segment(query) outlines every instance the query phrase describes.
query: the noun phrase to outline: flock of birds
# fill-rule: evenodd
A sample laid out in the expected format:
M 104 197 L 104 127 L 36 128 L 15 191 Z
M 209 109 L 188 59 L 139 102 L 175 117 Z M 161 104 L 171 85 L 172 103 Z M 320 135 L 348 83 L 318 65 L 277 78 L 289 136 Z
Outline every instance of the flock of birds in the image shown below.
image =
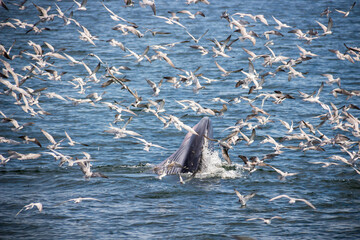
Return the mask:
M 196 94 L 220 80 L 207 77 L 205 73 L 198 73 L 200 67 L 193 71 L 183 69 L 168 56 L 167 50 L 190 43 L 192 48 L 203 56 L 207 55 L 211 57 L 221 76 L 225 78 L 240 71 L 245 77 L 236 81 L 232 88 L 245 89 L 246 93 L 233 99 L 212 98 L 213 102 L 219 103 L 220 107 L 216 109 L 204 107 L 196 100 L 180 100 L 175 102 L 185 111 L 193 111 L 197 114 L 219 117 L 226 115 L 233 106 L 242 102 L 251 107 L 252 113 L 225 129 L 230 134 L 220 139 L 210 139 L 219 144 L 223 158 L 229 165 L 233 163 L 230 152 L 242 141 L 248 146 L 259 140 L 256 132 L 268 123 L 275 123 L 271 113 L 264 109 L 265 102 L 270 99 L 275 104 L 281 104 L 285 101 L 298 98 L 319 106 L 324 113 L 317 117 L 322 121 L 315 126 L 309 121 L 294 122 L 289 120 L 275 120 L 288 131 L 280 140 L 268 135 L 261 140 L 261 144 L 272 144 L 274 152 L 263 157 L 238 155 L 244 163 L 243 169 L 251 173 L 262 167 L 272 169 L 279 175 L 281 180 L 299 174 L 287 172 L 271 165 L 269 161 L 289 149 L 301 151 L 325 151 L 327 147 L 340 149 L 341 154 L 328 156 L 328 161 L 316 161 L 311 163 L 327 167 L 336 165 L 349 167 L 360 174 L 357 164 L 360 157 L 360 120 L 356 116 L 359 112 L 359 106 L 348 102 L 341 106 L 323 102 L 321 96 L 325 80 L 327 84 L 338 86 L 330 92 L 334 97 L 345 95 L 347 100 L 359 98 L 360 90 L 341 89 L 341 79 L 328 73 L 321 74 L 324 80 L 316 91 L 309 93 L 299 92 L 298 96 L 280 91 L 266 92 L 266 79 L 286 73 L 289 81 L 296 78 L 306 78 L 306 73 L 295 70 L 297 66 L 320 56 L 298 45 L 299 57 L 295 59 L 276 54 L 272 48 L 277 39 L 288 33 L 294 34 L 298 39 L 310 45 L 313 41 L 320 41 L 333 33 L 333 15 L 340 14 L 345 18 L 349 16 L 356 5 L 356 1 L 347 9 L 333 9 L 329 7 L 318 14 L 323 19 L 327 19 L 327 26 L 316 20 L 317 27 L 309 30 L 296 29 L 276 18 L 239 12 L 224 12 L 219 17 L 232 33 L 221 41 L 214 38 L 205 39 L 209 30 L 204 30 L 198 38 L 190 33 L 183 19 L 188 18 L 195 23 L 198 18 L 206 18 L 206 5 L 212 4 L 206 0 L 187 0 L 187 4 L 198 4 L 203 10 L 195 12 L 186 10 L 172 11 L 160 16 L 154 0 L 143 0 L 138 2 L 141 7 L 150 7 L 154 17 L 184 33 L 182 41 L 164 44 L 147 46 L 142 53 L 137 53 L 121 42 L 113 38 L 109 40 L 100 39 L 74 17 L 77 11 L 87 11 L 87 1 L 78 2 L 74 0 L 73 7 L 63 10 L 60 1 L 50 6 L 41 6 L 26 0 L 19 4 L 0 0 L 0 5 L 10 16 L 15 6 L 23 12 L 30 8 L 36 8 L 38 12 L 38 22 L 29 24 L 26 20 L 13 17 L 0 21 L 0 31 L 12 31 L 22 28 L 30 38 L 31 34 L 42 34 L 46 36 L 46 31 L 51 31 L 51 22 L 60 19 L 64 24 L 64 29 L 70 25 L 76 25 L 78 36 L 84 43 L 96 47 L 98 41 L 108 41 L 109 47 L 119 48 L 125 53 L 124 58 L 137 62 L 148 61 L 150 65 L 155 61 L 165 61 L 165 66 L 174 72 L 174 76 L 165 76 L 158 82 L 147 79 L 148 87 L 153 96 L 147 98 L 139 95 L 138 91 L 131 86 L 132 80 L 126 78 L 124 71 L 135 71 L 126 66 L 111 66 L 94 53 L 90 53 L 82 59 L 76 59 L 65 49 L 57 49 L 47 41 L 39 42 L 28 41 L 28 46 L 14 54 L 14 48 L 19 49 L 15 40 L 9 39 L 0 46 L 1 63 L 0 82 L 2 86 L 0 98 L 14 101 L 14 112 L 4 112 L 0 109 L 2 128 L 8 127 L 19 136 L 22 141 L 5 136 L 0 136 L 0 143 L 6 146 L 24 144 L 35 144 L 40 147 L 38 153 L 22 153 L 12 150 L 0 154 L 1 165 L 5 166 L 11 160 L 32 160 L 50 155 L 61 165 L 78 166 L 86 178 L 99 177 L 108 178 L 103 173 L 91 171 L 93 159 L 89 153 L 83 152 L 83 157 L 79 159 L 62 153 L 60 149 L 77 145 L 88 145 L 75 141 L 65 130 L 63 139 L 55 139 L 46 129 L 40 129 L 38 136 L 28 136 L 25 129 L 35 124 L 37 118 L 46 118 L 50 113 L 41 106 L 41 102 L 54 98 L 74 105 L 85 104 L 105 106 L 116 113 L 113 121 L 105 132 L 111 134 L 116 138 L 130 137 L 138 143 L 144 145 L 144 150 L 163 147 L 143 139 L 141 132 L 130 130 L 132 119 L 144 114 L 153 116 L 166 128 L 172 125 L 180 130 L 193 131 L 181 118 L 167 112 L 165 99 L 153 100 L 161 95 L 161 89 L 167 83 L 176 89 L 191 86 Z M 158 35 L 167 35 L 172 33 L 142 27 L 122 16 L 121 12 L 116 13 L 101 1 L 101 5 L 116 25 L 111 28 L 125 37 L 132 34 L 141 39 L 150 33 L 155 40 Z M 231 51 L 248 43 L 254 47 L 262 36 L 267 40 L 264 46 L 266 52 L 259 54 L 242 47 L 244 54 L 248 59 L 248 69 L 226 69 L 221 66 L 218 59 L 232 58 Z M 132 101 L 127 105 L 122 102 L 104 100 L 103 95 L 96 92 L 90 93 L 92 83 L 107 89 L 118 83 Z M 360 60 L 360 48 L 344 43 L 345 51 L 329 49 L 340 61 L 348 61 L 349 67 L 357 67 Z M 46 82 L 51 81 L 64 81 L 65 76 L 68 82 L 82 97 L 63 96 L 56 92 L 49 91 Z M 55 70 L 57 61 L 65 61 L 71 66 L 82 66 L 87 73 L 82 77 L 74 77 L 69 80 L 67 73 Z M 311 208 L 316 209 L 308 200 L 282 195 L 271 198 L 270 202 L 283 198 L 289 199 L 289 203 L 302 202 Z M 13 116 L 20 109 L 33 121 L 21 124 Z M 255 194 L 243 195 L 235 189 L 236 195 L 243 207 Z M 262 35 L 249 29 L 260 21 L 266 29 Z M 42 203 L 30 203 L 22 208 L 16 215 L 35 206 L 42 212 Z M 325 135 L 320 128 L 327 125 L 341 134 Z M 138 5 L 132 0 L 124 0 L 124 7 L 133 7 L 135 12 Z M 99 62 L 95 68 L 91 68 L 86 62 L 89 56 Z M 31 88 L 31 83 L 44 79 L 43 87 L 35 89 Z M 76 198 L 64 202 L 72 201 L 78 203 L 84 200 L 100 200 L 91 198 Z M 263 59 L 261 72 L 256 70 L 254 63 Z M 282 219 L 278 215 L 269 219 L 259 218 L 269 225 L 273 219 Z M 298 145 L 288 146 L 287 142 L 296 142 Z M 22 63 L 21 70 L 13 62 Z M 104 69 L 106 73 L 100 76 L 100 69 Z M 121 127 L 117 126 L 119 122 L 126 122 Z M 180 183 L 184 182 L 180 175 Z M 38 140 L 45 137 L 45 141 Z M 247 221 L 258 219 L 252 218 Z

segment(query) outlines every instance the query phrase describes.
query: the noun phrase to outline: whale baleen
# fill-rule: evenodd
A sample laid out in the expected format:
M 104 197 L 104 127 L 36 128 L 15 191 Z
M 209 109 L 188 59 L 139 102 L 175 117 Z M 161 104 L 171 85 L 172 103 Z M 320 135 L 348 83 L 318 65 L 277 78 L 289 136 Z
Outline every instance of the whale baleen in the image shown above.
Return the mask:
M 155 172 L 160 175 L 167 175 L 183 173 L 192 172 L 190 173 L 195 173 L 201 170 L 203 159 L 203 149 L 208 148 L 213 149 L 213 143 L 203 136 L 205 136 L 211 139 L 213 138 L 213 130 L 211 120 L 207 117 L 203 117 L 193 128 L 198 134 L 198 135 L 188 132 L 180 146 L 173 154 L 158 165 L 154 169 Z

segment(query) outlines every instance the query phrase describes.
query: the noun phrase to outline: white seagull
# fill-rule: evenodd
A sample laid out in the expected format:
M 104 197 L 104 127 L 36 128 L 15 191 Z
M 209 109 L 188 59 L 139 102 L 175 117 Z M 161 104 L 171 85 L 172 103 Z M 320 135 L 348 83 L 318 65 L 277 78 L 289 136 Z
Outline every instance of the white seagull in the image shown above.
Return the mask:
M 282 194 L 284 195 L 280 195 L 270 199 L 269 201 L 273 201 L 280 198 L 284 198 L 284 197 L 289 199 L 289 203 L 292 204 L 296 202 L 297 201 L 301 201 L 308 205 L 309 206 L 314 209 L 316 209 L 315 206 L 308 201 L 304 199 L 302 199 L 290 197 L 288 195 Z

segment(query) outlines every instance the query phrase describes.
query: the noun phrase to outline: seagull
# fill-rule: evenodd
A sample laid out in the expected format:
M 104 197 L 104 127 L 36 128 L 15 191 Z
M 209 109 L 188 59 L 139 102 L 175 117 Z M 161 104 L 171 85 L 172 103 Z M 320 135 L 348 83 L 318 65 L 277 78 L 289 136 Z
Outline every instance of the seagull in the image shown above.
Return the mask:
M 327 35 L 332 34 L 332 33 L 331 29 L 333 25 L 333 21 L 331 17 L 329 17 L 328 24 L 328 26 L 327 27 L 321 23 L 317 21 L 316 21 L 320 26 L 322 29 L 324 33 L 321 35 L 323 36 Z
M 22 129 L 26 126 L 29 126 L 35 124 L 32 122 L 26 123 L 22 125 L 19 125 L 19 124 L 16 119 L 7 117 L 1 110 L 0 113 L 3 117 L 2 121 L 0 121 L 5 123 L 9 122 L 15 127 L 10 129 L 13 131 L 18 131 Z
M 329 49 L 329 51 L 335 53 L 338 59 L 343 60 L 347 60 L 352 63 L 355 63 L 354 59 L 352 58 L 350 54 L 345 53 L 345 54 L 342 53 L 338 50 L 333 49 Z
M 197 39 L 191 34 L 187 31 L 186 31 L 188 35 L 192 38 L 195 43 L 198 43 L 203 36 L 209 31 L 209 29 L 207 30 Z
M 59 146 L 62 142 L 63 140 L 64 142 L 65 138 L 57 142 L 55 140 L 52 135 L 51 135 L 47 132 L 45 130 L 41 129 L 41 131 L 44 135 L 52 144 L 53 145 L 48 145 L 47 148 L 55 150 L 56 149 L 60 148 Z
M 10 159 L 9 157 L 5 158 L 4 156 L 0 154 L 0 162 L 1 160 L 0 165 L 6 165 L 7 162 L 11 160 Z
M 134 4 L 133 0 L 124 0 L 124 2 L 126 7 L 130 6 L 134 6 Z
M 179 23 L 180 19 L 176 14 L 176 12 L 169 11 L 167 12 L 171 14 L 171 18 L 169 19 L 173 20 L 178 21 Z
M 226 160 L 229 165 L 232 165 L 232 162 L 229 156 L 228 151 L 230 149 L 232 149 L 232 147 L 228 142 L 226 138 L 221 140 L 209 138 L 209 137 L 204 135 L 204 138 L 208 139 L 208 140 L 216 142 L 220 145 L 223 158 Z
M 194 14 L 193 15 L 190 11 L 186 10 L 182 10 L 177 12 L 178 13 L 188 14 L 189 16 L 189 18 L 194 19 L 195 19 L 197 14 L 198 15 L 205 17 L 205 14 L 203 12 L 199 11 L 198 11 Z
M 271 55 L 267 56 L 264 56 L 264 62 L 263 66 L 270 66 L 268 65 L 272 66 L 273 63 L 282 62 L 283 62 L 289 58 L 287 57 L 279 55 L 277 57 L 274 52 L 270 47 L 266 46 L 266 48 L 270 51 Z
M 258 220 L 263 220 L 265 224 L 271 224 L 271 220 L 276 219 L 283 219 L 279 216 L 275 216 L 268 219 L 262 218 L 251 218 L 246 220 L 246 221 L 250 221 L 260 219 Z
M 117 15 L 106 6 L 103 2 L 102 0 L 101 2 L 102 4 L 107 11 L 111 14 L 110 17 L 112 20 L 117 21 L 123 21 L 133 25 L 137 25 L 134 23 L 130 22 L 123 18 Z
M 109 44 L 115 47 L 119 47 L 124 51 L 126 51 L 125 47 L 123 43 L 115 40 L 116 39 L 110 39 L 106 41 L 110 43 Z
M 168 115 L 169 119 L 169 120 L 166 124 L 164 128 L 165 128 L 171 123 L 173 123 L 176 128 L 181 131 L 183 129 L 184 129 L 191 133 L 195 135 L 199 135 L 194 129 L 180 121 L 180 119 L 175 116 L 171 115 Z
M 337 155 L 333 155 L 328 158 L 335 160 L 338 160 L 350 166 L 353 166 L 355 161 L 354 161 L 351 159 L 347 160 L 347 159 L 341 156 Z
M 239 15 L 240 17 L 244 17 L 246 16 L 250 18 L 254 21 L 257 22 L 257 20 L 260 20 L 263 24 L 268 25 L 268 23 L 264 16 L 265 15 L 255 15 L 243 13 L 236 13 L 232 15 Z
M 81 162 L 77 162 L 81 170 L 84 174 L 85 176 L 83 177 L 87 178 L 96 177 L 108 178 L 108 177 L 99 172 L 92 172 L 90 168 L 91 168 L 92 164 L 88 161 L 79 161 Z
M 231 25 L 235 25 L 237 29 L 236 31 L 239 32 L 242 36 L 239 37 L 239 40 L 243 41 L 247 39 L 252 42 L 252 43 L 255 47 L 256 42 L 256 38 L 254 37 L 258 37 L 258 35 L 252 31 L 247 32 L 245 26 L 241 24 L 237 21 L 232 18 Z
M 45 93 L 44 95 L 49 98 L 56 98 L 60 100 L 68 102 L 67 101 L 67 99 L 66 99 L 62 96 L 54 92 L 47 92 L 49 93 Z
M 85 200 L 88 201 L 88 200 L 93 201 L 102 201 L 100 200 L 95 198 L 87 197 L 78 197 L 80 198 L 75 198 L 64 201 L 58 204 L 57 205 L 57 206 L 63 204 L 67 202 L 73 201 L 75 203 L 79 203 Z
M 145 57 L 151 64 L 151 61 L 149 57 L 148 58 L 147 54 L 149 50 L 149 46 L 147 46 L 143 53 L 140 55 L 139 55 L 133 51 L 127 48 L 126 49 L 126 50 L 131 53 L 130 54 L 123 57 L 126 57 L 133 56 L 137 59 L 136 60 L 135 62 L 137 63 L 141 62 Z
M 8 50 L 6 50 L 1 44 L 0 47 L 0 51 L 2 55 L 6 58 L 10 60 L 13 60 L 17 57 L 22 57 L 21 54 L 22 53 L 21 51 L 18 55 L 14 55 L 10 56 L 10 52 L 14 46 L 16 42 L 16 40 L 14 40 L 14 41 L 11 46 L 10 46 Z M 4 65 L 6 64 L 6 67 L 8 71 L 10 71 L 11 74 L 14 75 L 12 72 L 14 71 L 10 68 L 8 68 L 9 63 L 8 65 L 7 63 L 3 61 Z M 21 20 L 15 19 L 13 20 L 17 20 L 19 21 Z
M 254 129 L 253 127 L 252 132 L 250 138 L 248 138 L 245 134 L 240 131 L 239 132 L 242 136 L 245 141 L 247 142 L 247 145 L 249 145 L 253 143 L 256 135 L 255 127 Z
M 268 164 L 266 165 L 270 167 L 273 169 L 279 174 L 280 174 L 280 179 L 282 180 L 286 179 L 284 178 L 288 176 L 293 176 L 299 174 L 297 173 L 292 173 L 284 172 Z
M 148 0 L 141 0 L 143 1 L 139 1 L 140 6 L 143 7 L 150 6 L 155 16 L 156 14 L 156 9 L 155 0 L 152 1 Z
M 295 198 L 289 197 L 290 196 L 283 194 L 285 195 L 280 195 L 270 199 L 269 201 L 273 201 L 280 198 L 284 198 L 284 197 L 289 199 L 289 203 L 292 204 L 296 202 L 297 201 L 301 201 L 308 205 L 309 206 L 314 209 L 316 209 L 314 205 L 313 205 L 308 201 L 304 199 Z
M 38 16 L 39 16 L 41 22 L 44 21 L 46 21 L 53 20 L 56 15 L 57 14 L 50 14 L 49 16 L 48 12 L 50 11 L 51 7 L 52 6 L 47 7 L 47 9 L 44 8 L 33 3 L 33 4 L 36 8 L 38 10 L 39 14 Z
M 224 57 L 229 58 L 231 57 L 224 52 L 225 51 L 221 51 L 217 50 L 213 45 L 212 50 L 214 53 L 213 57 L 221 56 Z
M 272 17 L 278 25 L 279 26 L 275 26 L 275 29 L 281 30 L 279 29 L 283 28 L 290 28 L 292 27 L 286 24 L 284 24 L 273 16 Z
M 185 184 L 185 182 L 182 177 L 180 173 L 177 175 L 179 176 L 179 180 L 180 184 Z
M 324 106 L 324 105 L 319 99 L 319 95 L 321 92 L 324 86 L 324 82 L 322 82 L 320 87 L 317 92 L 317 94 L 316 91 L 312 94 L 310 95 L 299 91 L 300 94 L 303 99 L 303 101 L 313 102 L 318 103 L 322 106 Z M 325 106 L 324 109 L 326 109 Z M 316 93 L 316 95 L 314 94 Z
M 38 153 L 34 153 L 22 154 L 15 151 L 9 150 L 8 151 L 9 157 L 7 158 L 11 159 L 14 158 L 20 160 L 31 160 L 36 159 L 42 156 L 42 154 Z
M 135 132 L 130 130 L 126 130 L 127 125 L 130 123 L 133 117 L 129 117 L 129 118 L 125 124 L 124 124 L 122 128 L 114 127 L 110 124 L 109 130 L 105 130 L 104 132 L 115 134 L 115 139 L 120 138 L 126 137 L 127 135 L 136 136 L 141 136 L 141 135 Z
M 320 15 L 321 16 L 327 15 L 326 16 L 328 17 L 331 12 L 332 12 L 328 6 Z
M 76 144 L 80 144 L 85 146 L 89 146 L 90 145 L 80 143 L 72 140 L 72 139 L 66 131 L 65 130 L 65 134 L 68 140 L 69 140 L 69 144 L 70 146 L 74 146 Z
M 0 136 L 0 143 L 4 143 L 16 145 L 21 143 L 20 142 L 10 139 L 3 137 Z
M 238 192 L 235 188 L 234 190 L 236 194 L 239 199 L 239 201 L 243 207 L 244 206 L 247 204 L 248 200 L 249 200 L 255 196 L 256 194 L 255 192 L 248 195 L 244 195 L 246 196 L 240 194 L 240 192 Z
M 169 24 L 171 25 L 176 24 L 181 27 L 185 29 L 186 29 L 186 27 L 177 21 L 171 18 L 169 18 L 162 16 L 155 16 L 155 17 L 166 20 L 165 23 Z
M 80 34 L 79 38 L 84 41 L 87 41 L 93 45 L 96 46 L 96 45 L 93 41 L 93 40 L 97 40 L 99 39 L 95 36 L 91 35 L 90 31 L 86 28 L 83 26 L 81 26 L 81 27 L 83 31 L 84 32 L 82 32 L 78 30 L 78 31 Z
M 193 45 L 189 47 L 199 50 L 202 55 L 205 55 L 209 53 L 209 51 L 202 46 L 198 45 Z M 205 80 L 206 78 L 202 76 Z
M 266 135 L 266 138 L 259 143 L 263 144 L 266 143 L 270 143 L 274 145 L 273 149 L 277 150 L 276 151 L 276 153 L 280 153 L 282 152 L 281 149 L 285 147 L 284 145 L 280 144 L 277 142 L 276 141 L 276 140 L 269 135 Z
M 248 72 L 246 72 L 242 70 L 240 71 L 247 77 L 243 80 L 241 80 L 236 83 L 235 87 L 239 87 L 241 84 L 243 88 L 248 88 L 248 86 L 252 81 L 257 89 L 258 88 L 260 87 L 260 86 L 258 82 L 259 78 L 259 75 L 255 69 L 253 64 L 251 60 L 248 58 L 249 63 Z
M 291 121 L 291 125 L 287 122 L 283 120 L 279 119 L 279 120 L 288 130 L 287 134 L 288 133 L 294 132 L 293 131 L 293 121 Z
M 341 10 L 335 9 L 336 11 L 343 14 L 344 16 L 342 17 L 347 17 L 352 9 L 353 9 L 356 4 L 356 3 L 355 1 L 347 12 L 346 10 L 346 12 Z
M 222 155 L 225 160 L 226 160 L 229 165 L 232 165 L 232 162 L 230 157 L 228 153 L 228 150 L 231 149 L 220 144 L 221 150 Z
M 82 2 L 80 3 L 75 0 L 73 0 L 76 5 L 78 6 L 77 10 L 82 11 L 83 11 L 87 10 L 85 5 L 87 4 L 87 0 L 82 0 Z
M 215 44 L 218 49 L 216 49 L 213 45 L 212 50 L 214 53 L 213 57 L 221 56 L 224 57 L 229 58 L 230 56 L 225 53 L 225 50 L 227 46 L 227 44 L 230 40 L 231 39 L 231 35 L 229 35 L 222 43 L 222 44 L 216 39 L 210 39 L 210 41 L 211 41 Z
M 336 78 L 334 78 L 332 74 L 320 74 L 323 76 L 327 78 L 328 79 L 327 83 L 330 85 L 333 83 L 337 83 L 337 84 L 340 88 L 340 79 L 341 81 L 340 77 Z
M 243 68 L 236 70 L 232 71 L 228 71 L 226 70 L 222 67 L 215 61 L 215 63 L 219 70 L 223 72 L 222 76 L 225 76 L 223 77 L 230 75 L 232 73 L 234 73 L 239 72 L 243 70 Z
M 167 55 L 166 53 L 159 51 L 155 51 L 156 53 L 156 55 L 152 56 L 156 59 L 160 59 L 158 58 L 165 60 L 171 67 L 176 68 L 172 61 L 171 60 Z
M 272 35 L 270 34 L 283 37 L 284 35 L 278 31 L 274 30 L 268 30 L 270 31 L 265 31 L 263 34 L 266 38 L 268 40 L 270 39 L 269 35 Z M 272 39 L 271 41 L 269 41 L 263 46 L 272 45 L 273 45 Z
M 312 164 L 322 164 L 323 169 L 324 168 L 328 167 L 332 165 L 340 165 L 334 162 L 324 162 L 318 161 L 316 162 L 309 162 Z
M 250 55 L 251 58 L 248 59 L 251 61 L 253 61 L 257 59 L 258 58 L 262 57 L 266 57 L 268 55 L 257 55 L 253 52 L 243 47 L 242 49 L 249 55 Z
M 187 0 L 186 3 L 186 4 L 190 5 L 189 4 L 195 3 L 195 4 L 199 2 L 203 3 L 207 5 L 208 5 L 211 3 L 207 0 Z
M 20 136 L 19 138 L 23 139 L 26 144 L 30 142 L 32 142 L 36 144 L 40 147 L 42 147 L 41 143 L 35 138 L 31 138 L 27 136 Z
M 68 64 L 72 65 L 79 64 L 83 64 L 83 62 L 81 61 L 74 60 L 76 59 L 71 56 L 65 53 L 63 53 L 70 61 L 70 63 Z
M 270 116 L 270 114 L 266 112 L 266 111 L 261 108 L 257 107 L 253 105 L 249 102 L 250 106 L 253 108 L 252 112 L 256 115 L 259 113 L 264 114 L 268 116 Z M 246 100 L 243 98 L 242 98 L 242 99 Z
M 309 56 L 318 56 L 318 55 L 306 50 L 298 45 L 297 46 L 300 51 L 301 51 L 300 56 L 304 57 Z
M 251 173 L 257 170 L 256 167 L 257 165 L 262 166 L 265 164 L 257 157 L 250 157 L 250 162 L 249 160 L 246 156 L 242 155 L 238 155 L 238 156 L 244 163 L 243 168 Z
M 167 171 L 163 171 L 162 173 L 158 175 L 158 179 L 160 180 L 167 175 L 166 172 Z
M 65 155 L 52 149 L 49 150 L 52 152 L 42 152 L 48 154 L 54 157 L 55 161 L 61 160 L 60 161 L 60 165 L 59 163 L 60 166 L 66 162 L 71 162 L 69 161 L 73 158 L 69 156 L 67 156 Z
M 136 137 L 131 137 L 138 140 L 144 144 L 144 149 L 145 151 L 149 151 L 150 149 L 150 147 L 155 147 L 164 149 L 167 149 L 159 145 L 154 144 L 150 142 L 148 142 L 144 139 Z
M 149 84 L 153 91 L 153 96 L 158 96 L 160 91 L 160 88 L 162 84 L 163 79 L 162 78 L 158 84 L 157 84 L 152 81 L 148 79 L 146 79 L 147 83 Z
M 33 208 L 35 205 L 38 209 L 40 213 L 41 212 L 43 208 L 42 203 L 38 202 L 39 203 L 31 203 L 27 205 L 24 206 L 15 216 L 15 217 L 19 215 L 18 214 L 24 210 L 28 210 Z

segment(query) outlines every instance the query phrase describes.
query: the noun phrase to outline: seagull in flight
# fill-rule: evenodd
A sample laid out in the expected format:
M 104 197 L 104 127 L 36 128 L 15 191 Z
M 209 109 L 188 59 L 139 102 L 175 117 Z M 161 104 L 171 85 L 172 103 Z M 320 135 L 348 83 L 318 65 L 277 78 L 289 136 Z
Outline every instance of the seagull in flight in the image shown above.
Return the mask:
M 288 25 L 283 23 L 277 19 L 273 16 L 272 17 L 278 25 L 279 26 L 275 26 L 275 29 L 281 30 L 279 29 L 283 28 L 290 28 L 292 27 Z
M 90 161 L 79 161 L 81 162 L 77 162 L 81 170 L 84 174 L 86 179 L 87 178 L 96 177 L 108 178 L 108 177 L 99 172 L 92 172 L 90 168 L 91 168 L 92 164 L 91 165 Z
M 191 34 L 187 31 L 186 31 L 188 35 L 192 38 L 195 43 L 198 43 L 203 36 L 209 31 L 209 29 L 207 30 L 197 39 Z
M 87 197 L 78 197 L 80 198 L 75 198 L 64 201 L 59 204 L 57 204 L 57 206 L 63 204 L 67 202 L 73 201 L 75 203 L 79 203 L 85 200 L 88 201 L 88 200 L 93 201 L 102 201 L 100 200 L 95 198 Z
M 251 218 L 246 220 L 246 221 L 250 221 L 260 219 L 258 220 L 263 220 L 265 224 L 271 224 L 271 220 L 276 219 L 283 219 L 279 216 L 274 216 L 268 219 L 262 218 Z
M 277 199 L 283 198 L 287 198 L 289 199 L 289 203 L 292 204 L 296 202 L 297 201 L 301 201 L 308 205 L 309 206 L 314 209 L 316 209 L 314 205 L 312 204 L 307 200 L 298 198 L 294 198 L 284 194 L 285 195 L 280 195 L 270 199 L 269 201 L 273 201 Z
M 65 138 L 60 140 L 61 141 L 56 142 L 52 135 L 45 131 L 46 130 L 41 129 L 41 131 L 44 135 L 52 144 L 53 145 L 48 145 L 47 148 L 55 150 L 56 149 L 60 148 L 59 146 L 62 142 L 63 140 L 64 142 Z
M 322 36 L 328 35 L 333 33 L 332 32 L 331 29 L 333 25 L 333 21 L 331 17 L 329 17 L 328 24 L 328 26 L 327 27 L 318 21 L 316 21 L 322 29 L 324 33 L 323 32 Z
M 85 11 L 87 10 L 86 6 L 87 2 L 87 0 L 82 0 L 82 2 L 80 3 L 75 0 L 73 0 L 76 5 L 78 6 L 77 10 L 81 11 Z
M 220 74 L 225 77 L 226 76 L 231 75 L 229 74 L 234 73 L 239 72 L 243 70 L 243 68 L 236 70 L 232 71 L 228 71 L 226 70 L 222 67 L 215 61 L 215 63 L 219 70 L 223 72 L 223 74 Z
M 287 177 L 289 176 L 293 176 L 299 174 L 297 173 L 290 173 L 281 171 L 281 170 L 274 167 L 268 164 L 266 165 L 270 167 L 273 169 L 279 174 L 280 174 L 280 179 L 283 180 Z
M 154 144 L 150 142 L 148 142 L 144 139 L 136 137 L 131 137 L 138 140 L 144 144 L 144 149 L 145 151 L 149 151 L 150 149 L 150 147 L 155 147 L 164 149 L 167 149 L 159 145 Z
M 347 17 L 350 13 L 351 10 L 355 7 L 356 3 L 355 1 L 347 12 L 346 10 L 346 12 L 341 10 L 336 9 L 334 10 L 340 13 L 345 15 L 342 17 Z
M 29 204 L 24 206 L 15 216 L 15 217 L 19 215 L 18 214 L 24 210 L 28 210 L 31 209 L 36 206 L 38 208 L 39 212 L 41 212 L 43 208 L 42 203 L 38 202 L 39 203 L 31 203 Z
M 240 194 L 240 192 L 235 189 L 234 190 L 236 194 L 239 199 L 239 201 L 243 207 L 244 206 L 247 204 L 248 200 L 249 200 L 255 196 L 256 194 L 255 192 L 248 195 L 244 195 Z

